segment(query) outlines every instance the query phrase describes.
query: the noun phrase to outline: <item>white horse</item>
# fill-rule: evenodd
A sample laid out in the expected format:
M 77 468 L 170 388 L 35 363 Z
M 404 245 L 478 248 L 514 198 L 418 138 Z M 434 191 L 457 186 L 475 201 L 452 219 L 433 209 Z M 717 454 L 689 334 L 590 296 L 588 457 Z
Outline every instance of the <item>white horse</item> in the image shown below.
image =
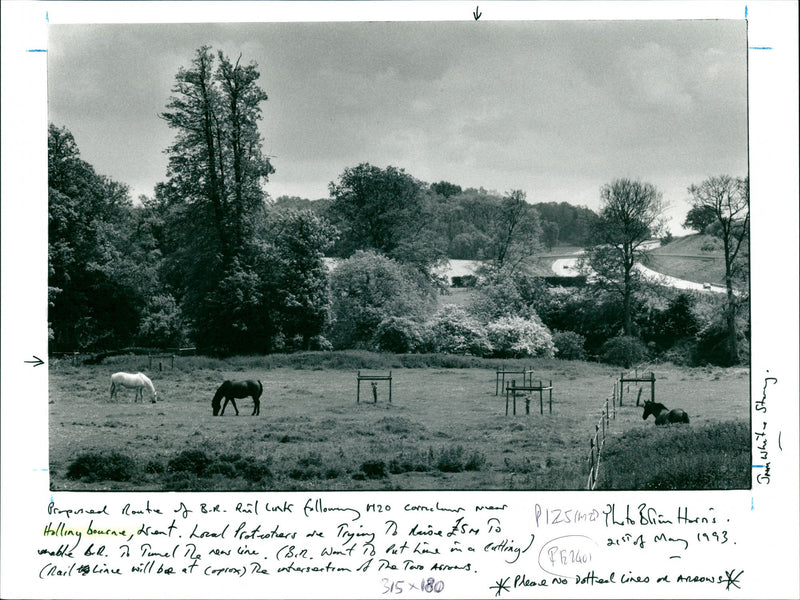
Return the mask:
M 145 387 L 149 388 L 151 402 L 155 403 L 157 399 L 157 394 L 151 381 L 147 376 L 141 373 L 131 374 L 123 372 L 118 372 L 111 376 L 110 398 L 113 400 L 117 392 L 119 387 L 132 388 L 136 388 L 134 402 L 143 399 L 143 392 Z

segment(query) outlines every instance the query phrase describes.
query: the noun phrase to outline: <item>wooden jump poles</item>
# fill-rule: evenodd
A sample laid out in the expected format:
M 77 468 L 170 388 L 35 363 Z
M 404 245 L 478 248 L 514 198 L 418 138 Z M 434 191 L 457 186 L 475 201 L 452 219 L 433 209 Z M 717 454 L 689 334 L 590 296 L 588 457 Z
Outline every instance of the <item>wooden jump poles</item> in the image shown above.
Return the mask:
M 533 368 L 522 370 L 506 370 L 502 367 L 496 371 L 496 396 L 499 395 L 499 391 L 506 387 L 505 380 L 505 374 L 523 374 L 523 385 L 529 385 L 533 386 L 532 380 Z
M 538 386 L 530 385 L 517 386 L 514 379 L 506 387 L 506 407 L 505 414 L 508 415 L 509 407 L 509 394 L 511 394 L 513 405 L 513 414 L 516 415 L 516 396 L 517 392 L 531 392 L 538 391 L 540 398 L 540 414 L 543 414 L 543 391 L 549 391 L 549 413 L 552 413 L 552 391 L 553 387 L 551 379 L 548 386 L 544 386 L 541 379 Z M 530 414 L 530 398 L 526 398 L 526 414 Z
M 632 382 L 637 383 L 641 382 L 644 383 L 649 382 L 651 385 L 651 394 L 650 401 L 655 402 L 655 377 L 653 372 L 650 372 L 649 376 L 638 376 L 638 372 L 632 377 L 626 378 L 624 371 L 620 376 L 619 383 L 620 381 L 619 396 L 619 405 L 622 406 L 623 390 L 623 383 L 628 383 Z M 638 407 L 641 394 L 638 395 L 636 404 Z
M 153 365 L 153 359 L 168 359 L 170 360 L 170 368 L 174 368 L 175 354 L 164 354 L 160 355 L 148 355 L 149 361 L 149 368 L 152 369 Z M 163 363 L 159 360 L 158 365 L 159 372 L 163 370 Z
M 392 401 L 392 375 L 390 370 L 388 375 L 367 374 L 362 375 L 360 369 L 357 374 L 357 404 L 360 403 L 360 387 L 361 381 L 370 381 L 374 382 L 381 381 L 389 381 L 389 395 L 388 400 L 390 404 Z M 374 402 L 377 402 L 377 391 L 376 389 L 377 383 L 373 383 L 373 394 Z

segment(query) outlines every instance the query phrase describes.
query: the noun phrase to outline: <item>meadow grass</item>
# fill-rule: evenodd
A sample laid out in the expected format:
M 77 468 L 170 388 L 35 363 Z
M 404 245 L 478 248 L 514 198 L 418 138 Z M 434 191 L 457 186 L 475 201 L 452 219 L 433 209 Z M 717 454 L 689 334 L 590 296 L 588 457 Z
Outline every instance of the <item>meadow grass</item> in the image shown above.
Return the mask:
M 177 490 L 582 490 L 587 479 L 589 442 L 606 396 L 610 396 L 617 371 L 597 363 L 551 360 L 502 361 L 443 355 L 379 355 L 360 351 L 211 359 L 204 357 L 177 357 L 174 369 L 147 372 L 147 357 L 123 356 L 107 359 L 108 364 L 74 366 L 52 362 L 50 370 L 50 468 L 52 489 Z M 745 369 L 691 369 L 664 365 L 655 367 L 657 400 L 689 411 L 693 428 L 727 419 L 749 424 L 749 371 Z M 531 401 L 531 414 L 524 414 L 524 401 L 518 400 L 516 415 L 505 415 L 505 396 L 495 394 L 495 371 L 501 364 L 507 367 L 534 367 L 534 379 L 554 380 L 553 413 L 539 414 L 538 394 Z M 260 416 L 251 417 L 252 399 L 238 400 L 239 417 L 229 405 L 223 417 L 212 417 L 211 398 L 223 379 L 260 379 L 264 387 Z M 151 376 L 160 401 L 133 403 L 133 390 L 124 390 L 113 403 L 109 399 L 109 376 L 117 370 L 141 370 Z M 644 437 L 662 435 L 651 422 L 641 421 L 642 409 L 627 402 L 616 413 L 611 432 L 641 431 Z M 388 402 L 388 385 L 379 381 L 378 402 L 373 404 L 371 391 L 362 385 L 360 404 L 356 403 L 357 369 L 393 370 L 392 404 Z M 101 472 L 100 464 L 112 455 L 123 476 Z M 636 392 L 629 390 L 625 396 L 635 402 Z M 748 439 L 740 445 L 749 452 Z
M 681 279 L 698 283 L 711 283 L 724 285 L 725 279 L 725 268 L 724 255 L 717 239 L 715 250 L 708 249 L 714 246 L 715 239 L 708 235 L 696 234 L 678 238 L 666 245 L 654 249 L 647 252 L 648 261 L 646 263 L 647 267 L 660 273 Z
M 609 442 L 603 450 L 600 472 L 596 489 L 615 490 L 657 490 L 746 489 L 750 487 L 751 455 L 749 443 L 750 429 L 746 422 L 732 421 L 694 425 L 671 425 L 648 430 L 632 430 Z

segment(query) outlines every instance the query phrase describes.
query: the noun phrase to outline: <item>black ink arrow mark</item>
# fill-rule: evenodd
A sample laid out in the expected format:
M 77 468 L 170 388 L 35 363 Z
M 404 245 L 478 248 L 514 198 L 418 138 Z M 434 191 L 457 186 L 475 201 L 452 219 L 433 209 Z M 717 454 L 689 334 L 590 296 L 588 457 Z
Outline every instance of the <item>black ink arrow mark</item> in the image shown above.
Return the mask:
M 483 14 L 479 12 L 479 7 L 477 4 L 474 12 L 473 13 L 474 19 L 477 21 L 482 15 Z
M 45 363 L 43 361 L 34 355 L 32 356 L 36 360 L 28 361 L 24 361 L 24 362 L 29 364 L 33 364 L 34 368 L 35 367 L 39 366 Z

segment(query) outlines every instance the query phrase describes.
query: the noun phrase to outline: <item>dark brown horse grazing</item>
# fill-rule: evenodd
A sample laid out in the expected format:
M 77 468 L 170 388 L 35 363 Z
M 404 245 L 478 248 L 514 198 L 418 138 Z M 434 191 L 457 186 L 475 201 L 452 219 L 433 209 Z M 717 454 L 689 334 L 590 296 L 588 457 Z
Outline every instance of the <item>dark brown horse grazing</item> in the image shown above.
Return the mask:
M 263 391 L 263 387 L 260 381 L 235 381 L 226 380 L 218 389 L 212 400 L 212 410 L 214 416 L 222 416 L 229 400 L 232 404 L 238 416 L 239 412 L 235 400 L 248 397 L 252 397 L 254 401 L 254 406 L 252 415 L 256 415 L 260 414 L 260 398 Z M 224 396 L 225 401 L 220 410 L 220 403 Z
M 645 421 L 650 414 L 654 415 L 656 425 L 662 425 L 674 423 L 689 423 L 689 416 L 683 409 L 676 409 L 670 410 L 662 404 L 650 401 L 645 401 L 644 406 L 643 418 Z

